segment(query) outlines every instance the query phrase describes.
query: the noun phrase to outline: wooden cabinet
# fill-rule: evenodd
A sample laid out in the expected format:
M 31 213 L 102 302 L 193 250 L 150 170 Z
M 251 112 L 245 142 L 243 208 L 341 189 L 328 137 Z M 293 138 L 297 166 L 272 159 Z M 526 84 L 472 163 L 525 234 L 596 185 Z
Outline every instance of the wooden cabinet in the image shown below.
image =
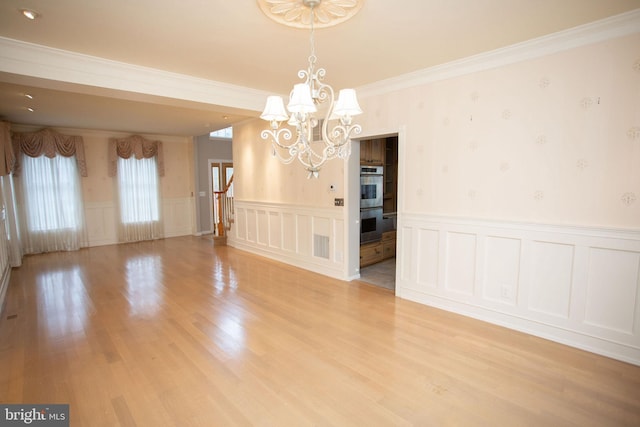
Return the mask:
M 361 267 L 369 265 L 374 264 L 383 260 L 383 250 L 382 246 L 380 242 L 376 242 L 372 243 L 361 245 L 360 250 L 360 265 Z
M 397 210 L 397 187 L 398 165 L 398 141 L 397 137 L 391 137 L 386 139 L 385 143 L 384 182 L 383 203 L 384 213 L 395 213 Z
M 360 163 L 364 165 L 383 165 L 385 156 L 385 139 L 375 139 L 371 140 L 361 141 L 360 150 Z
M 383 233 L 381 242 L 382 244 L 383 259 L 391 258 L 395 257 L 396 253 L 396 230 Z
M 381 241 L 365 244 L 360 246 L 360 267 L 366 266 L 380 262 L 386 259 L 395 257 L 396 253 L 396 230 L 383 232 Z

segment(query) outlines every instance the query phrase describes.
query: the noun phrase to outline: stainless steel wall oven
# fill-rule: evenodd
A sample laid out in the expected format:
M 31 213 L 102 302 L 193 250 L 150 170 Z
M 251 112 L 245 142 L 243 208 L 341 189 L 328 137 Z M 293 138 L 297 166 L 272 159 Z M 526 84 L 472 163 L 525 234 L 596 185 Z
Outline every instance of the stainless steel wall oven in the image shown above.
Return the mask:
M 383 205 L 383 166 L 361 166 L 360 172 L 360 191 L 361 195 L 360 204 L 361 209 L 367 208 L 382 207 Z
M 362 209 L 360 213 L 360 223 L 361 229 L 360 242 L 361 244 L 380 240 L 382 236 L 382 232 L 381 228 L 383 220 L 383 208 L 381 207 L 374 208 Z
M 383 166 L 361 166 L 360 182 L 361 192 L 360 207 L 361 243 L 365 243 L 380 240 L 382 232 L 383 212 Z

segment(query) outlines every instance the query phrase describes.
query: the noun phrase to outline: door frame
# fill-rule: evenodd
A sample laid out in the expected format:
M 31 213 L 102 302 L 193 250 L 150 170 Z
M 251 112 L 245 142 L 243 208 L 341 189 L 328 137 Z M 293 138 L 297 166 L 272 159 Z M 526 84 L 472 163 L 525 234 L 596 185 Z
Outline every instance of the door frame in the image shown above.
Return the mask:
M 398 136 L 398 165 L 397 188 L 397 229 L 400 230 L 402 222 L 403 202 L 405 198 L 404 191 L 405 170 L 404 165 L 404 156 L 406 144 L 406 126 L 402 125 L 394 129 L 374 129 L 352 141 L 352 153 L 348 160 L 347 172 L 345 176 L 347 218 L 345 222 L 345 232 L 346 250 L 348 254 L 345 267 L 345 275 L 349 281 L 360 278 L 360 162 L 360 141 L 378 138 L 384 138 L 392 136 Z M 396 245 L 396 262 L 398 266 L 403 255 L 399 249 L 401 242 L 401 232 L 398 231 Z M 396 284 L 399 280 L 400 268 L 396 268 Z M 396 285 L 396 293 L 398 288 Z
M 212 164 L 218 164 L 221 168 L 224 163 L 227 163 L 233 165 L 233 160 L 229 159 L 208 159 L 208 169 L 207 173 L 208 177 L 208 199 L 209 209 L 210 231 L 213 234 L 215 234 L 215 222 L 213 214 L 214 204 L 213 191 L 213 183 Z

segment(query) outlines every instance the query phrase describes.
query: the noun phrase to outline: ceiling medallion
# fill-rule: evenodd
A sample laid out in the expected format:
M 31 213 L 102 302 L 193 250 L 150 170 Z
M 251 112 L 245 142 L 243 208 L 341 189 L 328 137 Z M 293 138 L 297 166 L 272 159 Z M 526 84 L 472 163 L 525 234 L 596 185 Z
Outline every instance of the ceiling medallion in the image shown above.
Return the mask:
M 277 22 L 291 27 L 300 28 L 309 28 L 311 17 L 314 16 L 314 28 L 321 28 L 333 26 L 352 18 L 362 7 L 365 0 L 257 0 L 261 9 L 268 17 Z M 314 11 L 313 16 L 310 12 L 312 6 Z

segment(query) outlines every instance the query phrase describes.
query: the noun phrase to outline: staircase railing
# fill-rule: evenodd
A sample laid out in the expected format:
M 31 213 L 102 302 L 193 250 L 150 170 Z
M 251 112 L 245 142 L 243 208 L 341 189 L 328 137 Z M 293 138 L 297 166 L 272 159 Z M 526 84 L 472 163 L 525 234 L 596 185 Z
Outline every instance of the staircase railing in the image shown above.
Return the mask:
M 213 191 L 215 208 L 214 209 L 214 234 L 221 237 L 225 236 L 226 232 L 230 230 L 231 225 L 234 221 L 234 204 L 233 191 L 229 191 L 233 182 L 233 175 L 232 175 L 222 191 Z

